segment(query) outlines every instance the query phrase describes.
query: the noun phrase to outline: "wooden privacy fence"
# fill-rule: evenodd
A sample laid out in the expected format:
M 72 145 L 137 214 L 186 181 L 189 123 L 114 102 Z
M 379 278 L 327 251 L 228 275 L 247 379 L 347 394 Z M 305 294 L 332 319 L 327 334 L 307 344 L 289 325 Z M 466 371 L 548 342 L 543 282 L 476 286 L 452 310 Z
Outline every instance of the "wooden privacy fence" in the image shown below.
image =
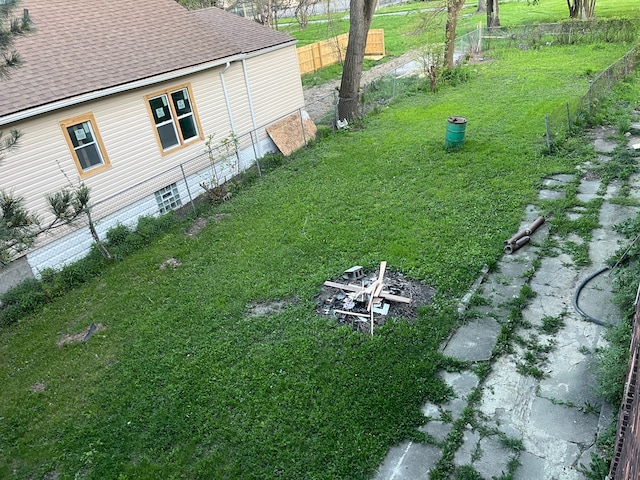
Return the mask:
M 630 358 L 624 394 L 618 417 L 617 435 L 608 479 L 615 480 L 635 480 L 640 478 L 640 384 L 638 380 L 638 369 L 640 365 L 640 308 L 636 307 L 630 353 Z
M 343 34 L 333 38 L 311 44 L 303 47 L 297 48 L 297 52 L 300 74 L 313 72 L 323 67 L 335 64 L 344 60 L 346 50 L 348 41 L 348 34 Z M 368 34 L 365 50 L 365 56 L 385 56 L 384 29 L 371 29 Z

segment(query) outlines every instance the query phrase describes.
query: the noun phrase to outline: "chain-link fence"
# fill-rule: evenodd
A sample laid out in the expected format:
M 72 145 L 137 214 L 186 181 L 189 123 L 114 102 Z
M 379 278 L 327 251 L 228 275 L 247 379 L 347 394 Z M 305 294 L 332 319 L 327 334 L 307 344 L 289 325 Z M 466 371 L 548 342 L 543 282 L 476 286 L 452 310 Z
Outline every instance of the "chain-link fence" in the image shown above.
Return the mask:
M 551 151 L 553 142 L 568 135 L 575 126 L 582 126 L 593 122 L 600 103 L 612 90 L 617 83 L 633 72 L 640 59 L 640 46 L 636 46 L 602 72 L 589 81 L 589 86 L 585 95 L 572 101 L 568 102 L 545 115 L 545 122 L 547 149 Z
M 129 187 L 92 204 L 90 212 L 94 226 L 100 237 L 104 238 L 108 230 L 120 224 L 133 228 L 141 217 L 156 216 L 181 208 L 193 209 L 195 214 L 195 202 L 201 198 L 224 200 L 229 196 L 228 181 L 240 173 L 261 176 L 261 160 L 265 154 L 278 150 L 266 132 L 267 124 L 239 136 L 233 135 L 219 141 L 213 139 L 202 152 L 192 158 L 169 169 L 144 179 Z M 47 268 L 58 269 L 85 256 L 89 252 L 93 241 L 84 215 L 71 225 L 53 230 L 38 238 L 37 249 L 29 253 L 29 262 L 34 270 L 41 271 Z M 307 143 L 310 133 L 304 121 L 307 116 L 302 108 L 274 120 L 270 124 L 296 114 L 300 124 L 297 135 L 302 134 L 301 143 Z
M 214 198 L 224 198 L 226 191 L 221 187 L 231 178 L 255 165 L 260 175 L 260 159 L 266 153 L 278 150 L 266 133 L 264 125 L 213 147 L 210 152 L 204 152 L 181 164 L 144 180 L 93 205 L 92 209 L 93 219 L 101 236 L 118 224 L 133 226 L 141 216 L 153 216 L 189 205 L 204 194 Z M 555 139 L 570 132 L 575 124 L 591 117 L 595 105 L 610 91 L 614 84 L 632 71 L 640 58 L 640 48 L 636 47 L 592 80 L 587 93 L 581 98 L 568 102 L 545 116 L 548 148 Z M 395 99 L 419 88 L 428 88 L 424 63 L 417 52 L 415 58 L 362 85 L 360 109 L 362 115 L 384 107 Z M 503 29 L 484 32 L 482 28 L 459 37 L 456 43 L 455 59 L 463 60 L 469 55 L 507 46 L 523 48 L 524 40 L 537 42 L 554 35 L 558 36 L 575 35 L 576 31 L 569 30 L 560 23 L 547 26 L 523 27 L 522 31 Z M 51 234 L 40 243 L 46 247 L 30 257 L 32 264 L 56 268 L 68 262 L 68 258 L 76 259 L 86 254 L 92 242 L 87 228 L 83 226 L 76 229 L 72 243 L 75 254 L 69 251 L 68 231 Z M 333 90 L 307 103 L 306 109 L 317 124 L 336 125 L 337 91 Z M 601 30 L 592 29 L 592 35 L 612 35 L 612 29 L 601 26 Z M 298 108 L 297 112 L 301 119 L 307 114 Z

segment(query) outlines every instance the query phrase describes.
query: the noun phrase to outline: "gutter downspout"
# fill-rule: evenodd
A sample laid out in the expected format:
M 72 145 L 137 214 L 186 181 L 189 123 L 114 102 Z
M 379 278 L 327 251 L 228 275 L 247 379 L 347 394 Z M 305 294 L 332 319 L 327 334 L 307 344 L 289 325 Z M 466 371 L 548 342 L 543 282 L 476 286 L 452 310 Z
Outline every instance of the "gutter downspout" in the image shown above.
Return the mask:
M 253 106 L 252 97 L 248 75 L 246 65 L 246 59 L 242 57 L 242 63 L 243 71 L 248 98 L 249 107 L 252 121 L 253 128 L 256 134 L 257 152 L 258 156 L 261 158 L 263 157 L 263 153 L 260 144 L 260 142 L 254 108 Z
M 225 67 L 220 73 L 220 77 L 225 101 L 227 109 L 232 133 L 235 135 L 236 134 L 236 130 L 232 112 L 224 75 L 225 73 L 230 67 L 231 62 L 227 62 Z

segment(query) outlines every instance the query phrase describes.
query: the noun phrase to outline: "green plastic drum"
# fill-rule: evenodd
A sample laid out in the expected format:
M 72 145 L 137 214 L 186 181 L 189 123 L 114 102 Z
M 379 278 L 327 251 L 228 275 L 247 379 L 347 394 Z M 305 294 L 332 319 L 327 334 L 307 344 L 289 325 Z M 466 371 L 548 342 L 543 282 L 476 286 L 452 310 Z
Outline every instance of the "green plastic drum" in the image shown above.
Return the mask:
M 448 121 L 445 139 L 445 147 L 458 147 L 462 145 L 464 141 L 467 120 L 465 117 L 457 116 L 452 116 L 448 118 Z

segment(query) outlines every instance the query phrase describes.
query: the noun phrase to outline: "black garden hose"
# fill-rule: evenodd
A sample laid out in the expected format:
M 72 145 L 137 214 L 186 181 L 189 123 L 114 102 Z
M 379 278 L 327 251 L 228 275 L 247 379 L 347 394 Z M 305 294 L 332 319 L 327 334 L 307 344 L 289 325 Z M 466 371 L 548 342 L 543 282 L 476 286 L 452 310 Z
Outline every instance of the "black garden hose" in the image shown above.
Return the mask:
M 582 316 L 589 321 L 602 326 L 609 326 L 610 324 L 601 320 L 595 318 L 591 316 L 585 312 L 579 307 L 578 302 L 581 291 L 588 282 L 599 275 L 610 269 L 611 268 L 607 266 L 597 271 L 589 276 L 581 282 L 577 288 L 573 298 L 573 305 L 576 311 Z

